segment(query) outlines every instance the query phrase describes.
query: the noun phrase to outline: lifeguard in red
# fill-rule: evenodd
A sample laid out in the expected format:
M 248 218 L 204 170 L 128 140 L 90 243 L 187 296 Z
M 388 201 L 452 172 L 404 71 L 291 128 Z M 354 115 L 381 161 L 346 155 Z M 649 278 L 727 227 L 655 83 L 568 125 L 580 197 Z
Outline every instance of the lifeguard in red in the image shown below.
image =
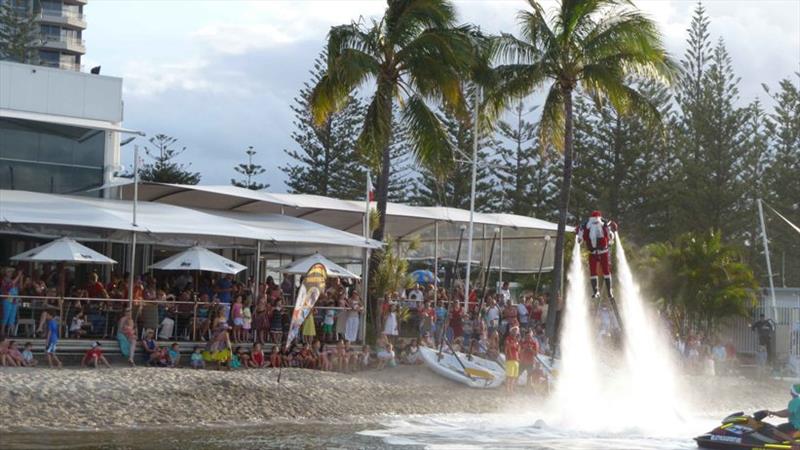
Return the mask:
M 614 242 L 616 235 L 617 227 L 616 223 L 603 218 L 601 211 L 593 211 L 590 218 L 579 227 L 577 235 L 579 243 L 585 243 L 589 254 L 590 279 L 594 298 L 599 298 L 599 276 L 602 272 L 609 299 L 613 299 L 613 294 L 611 280 L 610 247 Z

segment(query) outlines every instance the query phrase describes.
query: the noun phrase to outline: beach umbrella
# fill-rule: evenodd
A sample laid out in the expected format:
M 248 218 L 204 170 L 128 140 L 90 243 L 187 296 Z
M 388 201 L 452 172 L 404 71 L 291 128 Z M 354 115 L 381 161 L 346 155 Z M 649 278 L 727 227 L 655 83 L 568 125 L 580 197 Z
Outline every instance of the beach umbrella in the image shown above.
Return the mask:
M 435 279 L 434 275 L 431 271 L 427 270 L 419 269 L 421 270 L 416 270 L 410 273 L 411 278 L 413 279 L 415 283 L 420 284 L 429 284 L 433 283 Z
M 281 269 L 280 272 L 288 274 L 306 274 L 313 265 L 320 264 L 324 266 L 328 277 L 343 278 L 360 279 L 360 277 L 332 261 L 319 253 L 316 253 L 309 256 L 291 263 Z
M 153 269 L 166 270 L 199 271 L 204 271 L 231 274 L 235 274 L 247 268 L 246 266 L 242 265 L 210 251 L 204 247 L 194 246 L 179 253 L 156 263 L 149 267 Z
M 116 261 L 79 243 L 72 239 L 64 237 L 16 255 L 9 259 L 19 261 L 48 262 L 61 262 L 103 264 L 116 264 Z

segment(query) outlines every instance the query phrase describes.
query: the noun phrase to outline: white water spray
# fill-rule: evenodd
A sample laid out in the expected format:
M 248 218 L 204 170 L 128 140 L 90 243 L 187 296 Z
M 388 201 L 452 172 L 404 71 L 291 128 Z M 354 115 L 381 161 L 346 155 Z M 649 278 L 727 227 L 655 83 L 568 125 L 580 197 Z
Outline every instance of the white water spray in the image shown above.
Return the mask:
M 649 312 L 635 282 L 619 239 L 616 247 L 619 280 L 618 291 L 625 336 L 623 340 L 624 358 L 603 348 L 590 314 L 590 301 L 579 243 L 574 246 L 568 277 L 569 283 L 566 300 L 566 309 L 560 343 L 562 359 L 560 373 L 550 410 L 556 412 L 559 426 L 578 430 L 601 431 L 621 431 L 633 428 L 654 434 L 678 424 L 680 407 L 678 391 L 676 387 L 676 373 L 671 362 L 672 352 L 659 332 L 664 327 Z

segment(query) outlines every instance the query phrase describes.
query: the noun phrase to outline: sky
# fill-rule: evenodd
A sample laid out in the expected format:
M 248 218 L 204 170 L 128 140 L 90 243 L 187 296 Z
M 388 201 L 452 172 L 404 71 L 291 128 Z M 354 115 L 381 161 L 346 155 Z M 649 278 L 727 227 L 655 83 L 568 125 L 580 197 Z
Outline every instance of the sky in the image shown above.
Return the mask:
M 269 183 L 271 192 L 286 192 L 285 175 L 278 167 L 290 162 L 283 149 L 298 148 L 291 138 L 294 117 L 290 108 L 303 83 L 309 79 L 309 70 L 323 47 L 329 27 L 365 17 L 378 17 L 386 6 L 384 1 L 315 1 L 91 0 L 84 10 L 87 17 L 85 69 L 101 64 L 102 74 L 123 77 L 124 126 L 152 135 L 160 132 L 177 138 L 188 149 L 178 159 L 203 175 L 201 184 L 227 184 L 237 175 L 232 168 L 245 160 L 245 150 L 252 145 L 257 152 L 254 162 L 268 169 L 259 181 Z M 705 0 L 703 4 L 711 21 L 711 39 L 723 38 L 740 81 L 741 102 L 745 104 L 757 98 L 769 105 L 762 83 L 775 87 L 780 80 L 800 71 L 800 0 Z M 635 4 L 657 21 L 669 52 L 678 60 L 684 54 L 688 26 L 697 1 L 640 0 Z M 516 13 L 527 5 L 521 0 L 456 1 L 460 21 L 479 25 L 486 32 L 516 32 Z M 145 146 L 146 138 L 139 138 L 122 149 L 124 164 L 130 165 L 133 145 Z M 556 3 L 544 0 L 546 7 Z

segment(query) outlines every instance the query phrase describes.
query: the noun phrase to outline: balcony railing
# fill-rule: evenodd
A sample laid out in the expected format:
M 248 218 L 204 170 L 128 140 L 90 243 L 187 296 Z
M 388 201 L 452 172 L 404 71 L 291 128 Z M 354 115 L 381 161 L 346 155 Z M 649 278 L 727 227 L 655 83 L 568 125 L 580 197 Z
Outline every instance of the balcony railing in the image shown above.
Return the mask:
M 61 35 L 54 35 L 46 34 L 41 36 L 42 41 L 44 42 L 44 46 L 52 45 L 54 43 L 59 43 L 66 44 L 66 47 L 70 50 L 74 49 L 68 47 L 80 47 L 82 52 L 85 47 L 85 40 L 78 38 L 69 36 Z
M 86 18 L 84 14 L 76 12 L 63 10 L 61 11 L 52 11 L 42 10 L 39 14 L 39 18 L 46 20 L 52 20 L 69 19 L 78 21 L 85 22 Z
M 62 62 L 54 61 L 49 61 L 41 60 L 40 65 L 48 67 L 57 68 L 82 72 L 84 71 L 84 65 L 72 62 L 60 61 Z

